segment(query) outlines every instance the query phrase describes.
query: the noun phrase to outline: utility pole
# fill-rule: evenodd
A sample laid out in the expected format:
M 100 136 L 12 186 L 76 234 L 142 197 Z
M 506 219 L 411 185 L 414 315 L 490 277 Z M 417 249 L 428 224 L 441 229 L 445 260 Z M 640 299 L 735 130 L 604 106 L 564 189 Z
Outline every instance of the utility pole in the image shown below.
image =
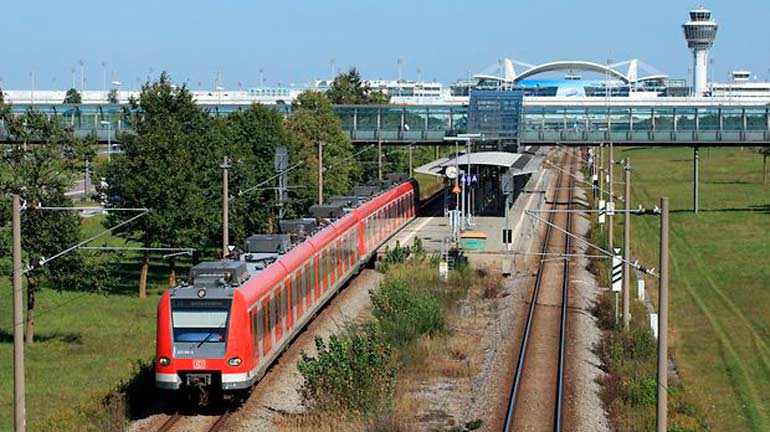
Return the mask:
M 413 175 L 413 145 L 411 144 L 409 144 L 409 149 L 408 147 L 409 153 L 409 177 L 412 177 Z
M 318 145 L 318 205 L 323 204 L 323 142 L 319 140 Z
M 609 196 L 607 200 L 607 205 L 608 209 L 607 213 L 608 221 L 608 250 L 613 251 L 614 242 L 613 215 L 614 211 L 612 212 L 609 211 L 610 206 L 614 206 L 613 183 L 613 166 L 614 162 L 613 157 L 613 145 L 611 141 L 609 144 L 609 152 L 607 164 L 608 168 L 608 190 Z
M 668 387 L 667 382 L 668 362 L 667 357 L 668 349 L 667 338 L 669 291 L 669 262 L 668 258 L 669 210 L 669 202 L 667 197 L 662 197 L 661 202 L 660 260 L 658 319 L 658 341 L 657 388 L 656 427 L 657 432 L 667 432 L 667 393 Z
M 276 192 L 279 209 L 278 213 L 279 219 L 283 218 L 287 210 L 288 198 L 288 175 L 287 171 L 288 167 L 288 147 L 280 146 L 275 149 L 274 171 L 278 177 L 278 186 Z
M 597 161 L 597 171 L 599 182 L 598 181 L 599 191 L 599 197 L 600 201 L 603 197 L 604 183 L 603 163 L 604 155 L 604 148 L 603 143 L 599 143 L 599 151 Z
M 623 244 L 624 252 L 623 275 L 623 322 L 625 331 L 629 330 L 630 320 L 630 267 L 629 263 L 631 258 L 630 255 L 630 216 L 631 202 L 630 198 L 631 190 L 630 186 L 631 168 L 630 159 L 626 157 L 624 166 L 625 174 L 625 191 L 624 196 L 625 204 L 624 221 Z
M 696 215 L 698 213 L 699 205 L 699 147 L 695 145 L 694 150 L 693 175 L 693 210 Z
M 467 205 L 464 200 L 466 208 L 467 217 L 466 221 L 469 226 L 472 225 L 472 215 L 471 194 L 472 192 L 470 179 L 472 178 L 471 171 L 471 162 L 472 142 L 470 138 L 466 142 L 467 149 L 466 153 L 467 159 L 467 171 L 465 175 L 464 190 L 467 189 L 467 191 L 465 195 L 465 199 L 467 199 Z M 465 184 L 467 182 L 467 187 Z
M 89 161 L 86 157 L 86 159 L 84 159 L 84 168 L 85 166 L 84 175 L 84 184 L 83 201 L 86 201 L 88 196 L 88 191 L 89 187 L 88 183 L 89 175 Z
M 382 154 L 382 140 L 378 141 L 378 178 L 380 186 L 381 187 L 382 187 L 383 177 L 383 173 Z
M 21 247 L 20 196 L 14 193 L 13 198 L 12 232 L 13 238 L 13 319 L 14 345 L 14 418 L 15 432 L 24 432 L 26 428 L 25 395 L 24 370 L 23 309 L 22 264 Z
M 223 258 L 227 257 L 229 253 L 229 180 L 229 169 L 230 167 L 228 157 L 225 155 L 222 167 L 223 171 L 223 230 L 222 234 L 223 250 L 222 254 Z

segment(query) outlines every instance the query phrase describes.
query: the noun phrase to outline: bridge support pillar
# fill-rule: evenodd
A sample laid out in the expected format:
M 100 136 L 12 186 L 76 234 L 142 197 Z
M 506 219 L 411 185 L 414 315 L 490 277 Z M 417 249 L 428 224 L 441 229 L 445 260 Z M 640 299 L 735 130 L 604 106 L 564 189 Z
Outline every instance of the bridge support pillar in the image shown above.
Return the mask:
M 699 208 L 699 147 L 695 145 L 694 150 L 693 173 L 693 212 L 697 215 Z

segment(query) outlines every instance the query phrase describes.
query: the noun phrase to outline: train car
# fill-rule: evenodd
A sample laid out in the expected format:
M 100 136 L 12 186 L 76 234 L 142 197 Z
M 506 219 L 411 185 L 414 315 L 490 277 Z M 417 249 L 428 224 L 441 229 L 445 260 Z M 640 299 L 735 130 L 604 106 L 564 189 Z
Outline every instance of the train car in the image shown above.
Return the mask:
M 263 376 L 269 366 L 336 291 L 368 262 L 379 247 L 417 215 L 418 195 L 417 182 L 411 180 L 384 192 L 365 202 L 310 236 L 267 266 L 249 258 L 201 263 L 191 269 L 189 284 L 182 284 L 165 292 L 158 307 L 155 387 L 172 390 L 187 390 L 189 395 L 198 396 L 199 403 L 205 403 L 211 392 L 229 392 L 248 389 Z

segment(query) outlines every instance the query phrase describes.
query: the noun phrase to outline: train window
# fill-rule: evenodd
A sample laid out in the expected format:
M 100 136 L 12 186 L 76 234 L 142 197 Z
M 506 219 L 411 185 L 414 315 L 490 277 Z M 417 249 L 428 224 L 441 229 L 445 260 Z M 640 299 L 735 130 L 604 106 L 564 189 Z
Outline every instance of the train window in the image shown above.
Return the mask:
M 290 302 L 291 300 L 292 309 L 296 308 L 297 304 L 297 292 L 299 288 L 297 284 L 297 280 L 296 273 L 295 274 L 292 278 L 292 280 L 290 288 Z

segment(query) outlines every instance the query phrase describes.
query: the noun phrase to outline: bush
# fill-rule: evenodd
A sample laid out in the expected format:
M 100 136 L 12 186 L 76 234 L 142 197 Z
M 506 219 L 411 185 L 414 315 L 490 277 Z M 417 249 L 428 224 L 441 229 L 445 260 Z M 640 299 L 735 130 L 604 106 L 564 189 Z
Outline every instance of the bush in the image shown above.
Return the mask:
M 401 246 L 399 241 L 397 241 L 393 249 L 386 248 L 384 252 L 381 256 L 378 265 L 378 270 L 383 273 L 387 273 L 390 268 L 394 265 L 404 263 L 409 260 L 420 263 L 429 258 L 432 260 L 434 256 L 429 256 L 422 245 L 422 241 L 419 237 L 415 237 L 412 246 Z
M 396 369 L 391 347 L 384 341 L 379 330 L 375 326 L 371 325 L 365 328 L 351 329 L 341 335 L 331 335 L 326 343 L 319 336 L 315 340 L 318 357 L 311 357 L 304 352 L 297 366 L 304 379 L 304 383 L 299 392 L 305 406 L 312 410 L 332 412 L 344 411 L 352 414 L 367 415 L 375 415 L 384 411 L 390 404 L 394 388 Z
M 648 376 L 640 379 L 634 379 L 627 384 L 625 392 L 625 402 L 626 402 L 634 406 L 652 406 L 656 404 L 657 396 L 657 382 L 655 377 Z
M 373 307 L 373 314 L 383 331 L 385 339 L 393 345 L 398 346 L 411 342 L 424 334 L 434 335 L 444 330 L 445 326 L 445 313 L 439 300 L 428 292 L 419 292 L 413 289 L 407 281 L 401 278 L 383 282 L 380 287 L 371 293 L 371 299 Z

